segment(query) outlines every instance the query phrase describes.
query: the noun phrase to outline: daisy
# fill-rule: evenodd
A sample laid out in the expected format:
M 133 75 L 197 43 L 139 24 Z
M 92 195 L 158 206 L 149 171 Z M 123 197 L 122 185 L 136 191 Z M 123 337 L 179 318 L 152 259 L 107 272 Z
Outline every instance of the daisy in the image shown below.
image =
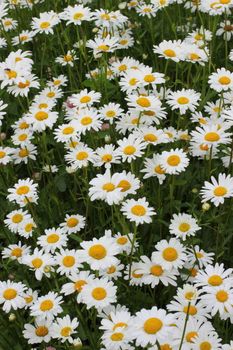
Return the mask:
M 120 156 L 114 145 L 110 144 L 102 147 L 98 147 L 95 151 L 96 155 L 94 166 L 100 167 L 100 166 L 104 165 L 106 169 L 111 167 L 112 164 L 116 164 L 120 163 Z
M 10 149 L 12 150 L 12 160 L 13 160 L 15 164 L 23 163 L 27 164 L 29 161 L 30 160 L 36 160 L 37 150 L 35 146 L 31 143 L 29 142 L 23 147 Z
M 74 140 L 78 139 L 78 133 L 77 126 L 72 122 L 68 124 L 64 124 L 57 126 L 59 127 L 55 129 L 54 132 L 55 137 L 54 137 L 56 141 L 66 143 L 70 140 Z
M 80 255 L 78 251 L 74 249 L 70 250 L 66 249 L 60 249 L 60 252 L 55 254 L 55 261 L 56 265 L 58 265 L 57 271 L 60 275 L 64 275 L 68 276 L 72 273 L 76 273 L 83 265 L 81 263 Z
M 233 35 L 233 24 L 228 20 L 225 21 L 220 23 L 219 24 L 219 28 L 216 32 L 216 35 L 219 36 L 223 35 L 223 39 L 228 41 L 230 40 L 232 35 Z
M 85 221 L 86 221 L 85 217 L 82 216 L 78 214 L 74 214 L 70 215 L 66 214 L 65 221 L 59 225 L 61 227 L 63 232 L 69 235 L 70 234 L 79 232 L 79 231 L 85 227 Z
M 152 95 L 145 96 L 143 95 L 131 94 L 133 95 L 128 95 L 126 99 L 127 101 L 128 106 L 140 111 L 156 111 L 160 109 L 161 105 L 161 101 L 156 97 Z
M 204 185 L 201 190 L 200 193 L 202 197 L 202 202 L 206 202 L 210 200 L 217 208 L 219 205 L 224 203 L 225 198 L 229 198 L 233 197 L 233 178 L 229 175 L 224 174 L 220 173 L 217 180 L 216 181 L 215 177 L 211 176 L 211 182 L 205 181 Z
M 109 305 L 116 302 L 116 295 L 117 287 L 115 286 L 114 285 L 112 281 L 108 281 L 106 278 L 98 279 L 97 278 L 92 281 L 84 286 L 81 292 L 82 296 L 82 302 L 87 305 L 87 309 L 94 307 L 98 310 L 100 310 Z
M 214 265 L 207 265 L 205 269 L 206 270 L 200 270 L 196 276 L 194 281 L 196 286 L 200 286 L 205 290 L 206 288 L 210 288 L 215 289 L 215 287 L 219 287 L 225 284 L 225 282 L 228 286 L 232 281 L 232 275 L 233 269 L 225 269 L 223 264 L 218 265 L 218 263 Z
M 55 61 L 63 66 L 67 66 L 74 67 L 74 61 L 78 60 L 78 57 L 76 55 L 74 50 L 68 50 L 65 54 L 58 57 L 56 57 Z
M 99 112 L 102 118 L 103 118 L 111 124 L 113 123 L 116 118 L 121 117 L 119 116 L 123 113 L 123 109 L 120 108 L 120 104 L 114 103 L 110 103 L 103 105 L 99 110 Z
M 52 319 L 56 316 L 63 311 L 60 305 L 63 301 L 61 296 L 58 296 L 58 293 L 53 292 L 49 292 L 49 293 L 45 295 L 38 298 L 35 302 L 30 308 L 31 310 L 31 315 L 34 316 L 39 317 L 37 316 L 42 316 L 46 319 Z
M 103 269 L 99 270 L 99 273 L 100 277 L 107 277 L 109 281 L 110 280 L 116 280 L 120 277 L 122 277 L 122 270 L 124 269 L 124 265 L 119 263 L 121 262 L 119 260 L 117 263 L 112 265 L 106 269 Z
M 26 147 L 27 145 L 27 144 L 31 142 L 33 138 L 33 134 L 31 130 L 16 130 L 14 134 L 13 134 L 11 138 L 14 145 L 20 145 L 20 147 Z
M 152 289 L 153 288 L 161 282 L 163 285 L 167 286 L 170 284 L 174 286 L 176 286 L 176 275 L 178 275 L 178 271 L 173 269 L 174 270 L 167 270 L 163 269 L 161 265 L 157 264 L 157 262 L 153 260 L 151 260 L 146 256 L 142 256 L 140 257 L 141 263 L 141 268 L 137 271 L 143 274 L 142 279 L 142 283 L 147 285 L 151 285 Z
M 93 40 L 88 40 L 85 46 L 93 50 L 94 57 L 99 58 L 97 57 L 101 57 L 103 53 L 105 53 L 114 52 L 118 47 L 118 39 L 115 37 L 106 36 L 105 38 L 101 38 L 97 37 Z
M 4 103 L 1 99 L 0 102 L 0 126 L 2 125 L 2 121 L 5 115 L 6 115 L 6 111 L 4 111 L 8 106 L 9 105 L 5 104 Z
M 76 127 L 78 132 L 85 135 L 87 131 L 94 130 L 92 131 L 97 131 L 101 128 L 102 124 L 102 121 L 100 120 L 100 116 L 97 111 L 93 108 L 84 108 L 78 113 L 78 117 L 74 120 L 74 124 Z
M 80 294 L 84 286 L 85 285 L 89 283 L 90 281 L 94 279 L 94 275 L 90 274 L 90 272 L 88 271 L 81 271 L 78 273 L 71 273 L 68 277 L 70 281 L 70 282 L 63 284 L 60 292 L 67 296 L 68 295 L 75 293 L 76 293 L 77 297 L 77 303 L 80 303 L 82 299 Z
M 33 219 L 31 217 L 24 221 L 23 221 L 18 230 L 18 234 L 23 237 L 27 239 L 33 235 L 33 232 L 36 228 L 37 227 Z
M 225 285 L 218 286 L 214 288 L 208 287 L 205 290 L 205 294 L 202 295 L 202 300 L 203 306 L 207 308 L 211 314 L 213 316 L 217 314 L 219 312 L 220 315 L 224 313 L 226 309 L 229 313 L 233 313 L 233 292 L 232 285 L 228 284 L 230 285 L 225 284 Z
M 173 319 L 172 315 L 167 314 L 165 310 L 159 309 L 155 306 L 149 310 L 143 309 L 136 313 L 134 320 L 134 326 L 131 333 L 136 342 L 136 346 L 140 346 L 145 347 L 150 344 L 154 346 L 158 340 L 159 343 L 165 341 L 168 336 L 172 331 L 170 325 L 172 323 Z
M 29 178 L 28 178 L 24 180 L 19 180 L 14 186 L 13 188 L 9 188 L 8 191 L 10 193 L 7 197 L 8 200 L 12 202 L 16 202 L 18 204 L 22 207 L 27 206 L 28 202 L 33 203 L 37 203 L 38 198 L 37 191 L 38 184 L 33 183 L 33 182 L 34 181 Z
M 120 188 L 123 195 L 123 197 L 125 197 L 129 194 L 136 194 L 137 191 L 140 187 L 140 181 L 139 179 L 135 177 L 135 175 L 130 172 L 126 173 L 125 169 L 122 173 L 115 173 L 116 177 L 116 184 L 117 188 Z
M 0 281 L 0 304 L 3 304 L 2 308 L 4 312 L 9 313 L 11 309 L 16 310 L 24 307 L 25 303 L 25 301 L 23 297 L 23 293 L 26 288 L 26 286 L 20 282 L 13 282 L 9 280 L 5 281 Z
M 217 69 L 217 71 L 216 73 L 212 73 L 209 77 L 208 83 L 209 83 L 211 88 L 218 92 L 225 91 L 229 89 L 232 90 L 233 88 L 233 73 L 232 73 L 224 68 L 220 68 L 222 69 Z
M 166 59 L 170 59 L 176 62 L 182 61 L 184 58 L 184 53 L 182 48 L 182 44 L 181 40 L 173 41 L 169 40 L 169 41 L 164 40 L 158 45 L 154 46 L 153 51 L 155 52 L 153 53 L 159 54 L 159 57 L 162 57 Z
M 41 280 L 44 274 L 45 274 L 46 277 L 50 277 L 50 273 L 53 269 L 52 267 L 55 263 L 53 257 L 49 254 L 39 250 L 40 249 L 36 248 L 32 254 L 24 255 L 22 259 L 22 263 L 30 267 L 30 269 L 34 271 L 35 272 L 35 276 L 38 281 L 42 281 Z
M 74 6 L 69 6 L 66 8 L 64 10 L 61 14 L 60 12 L 60 18 L 66 21 L 67 21 L 67 25 L 72 23 L 76 25 L 81 25 L 83 21 L 91 21 L 92 19 L 92 14 L 90 8 L 86 7 L 85 7 L 82 5 L 76 5 Z
M 12 43 L 14 46 L 18 46 L 17 45 L 26 43 L 32 41 L 32 40 L 34 36 L 34 32 L 32 31 L 26 30 L 24 30 L 20 32 L 19 35 L 16 36 L 12 38 Z
M 117 244 L 119 249 L 119 253 L 123 253 L 130 254 L 130 253 L 132 249 L 133 233 L 124 234 L 118 233 L 113 236 L 113 237 L 115 240 L 116 244 Z M 138 245 L 137 241 L 135 242 L 134 243 L 134 247 L 133 252 L 138 246 Z
M 62 228 L 53 228 L 49 229 L 45 229 L 44 234 L 37 238 L 37 244 L 47 253 L 54 253 L 56 249 L 60 249 L 64 247 L 66 247 L 68 238 L 65 234 Z
M 88 166 L 89 162 L 92 163 L 96 162 L 95 161 L 95 156 L 93 150 L 87 146 L 83 144 L 83 145 L 78 146 L 74 149 L 68 152 L 65 156 L 65 160 L 75 168 L 75 169 L 84 167 Z
M 145 197 L 141 198 L 137 200 L 133 199 L 129 199 L 124 202 L 121 208 L 121 210 L 126 217 L 137 225 L 144 223 L 149 223 L 153 222 L 151 216 L 156 215 L 156 214 L 153 208 L 149 207 L 149 203 L 147 202 Z
M 203 349 L 205 346 L 205 348 L 214 349 L 220 349 L 227 350 L 221 344 L 221 340 L 216 332 L 211 332 L 211 334 L 206 334 L 202 333 L 195 337 L 193 341 L 193 349 L 196 350 Z
M 196 245 L 192 248 L 194 249 L 187 249 L 187 260 L 190 265 L 194 265 L 197 260 L 200 267 L 201 268 L 205 267 L 208 265 L 212 264 L 214 255 L 214 253 L 208 253 L 206 252 L 197 245 Z
M 8 228 L 11 232 L 16 233 L 22 228 L 25 223 L 26 222 L 31 219 L 31 215 L 27 212 L 29 211 L 23 211 L 22 209 L 18 209 L 13 211 L 8 214 L 7 215 L 5 221 L 4 219 L 4 223 Z
M 43 132 L 47 127 L 51 129 L 56 122 L 58 118 L 58 112 L 52 111 L 48 109 L 33 109 L 26 115 L 25 120 L 26 122 L 31 125 L 33 130 L 39 132 Z
M 24 292 L 24 298 L 26 305 L 25 304 L 25 309 L 27 309 L 32 306 L 37 299 L 38 297 L 38 292 L 36 291 L 34 291 L 30 288 L 28 289 Z
M 191 133 L 191 137 L 192 141 L 196 142 L 203 145 L 212 146 L 217 146 L 220 144 L 227 144 L 231 142 L 231 135 L 228 131 L 227 133 L 225 128 L 220 128 L 216 125 L 212 124 L 213 125 L 203 125 L 202 127 L 198 127 L 194 130 Z
M 160 241 L 155 245 L 156 251 L 152 253 L 152 260 L 157 262 L 157 263 L 161 265 L 162 268 L 169 270 L 173 269 L 182 268 L 187 258 L 186 256 L 185 247 L 175 238 L 171 238 L 169 241 L 163 240 Z
M 77 317 L 71 320 L 71 319 L 69 315 L 67 315 L 62 318 L 57 318 L 55 323 L 52 326 L 51 332 L 52 338 L 59 339 L 63 344 L 66 340 L 67 341 L 71 344 L 75 341 L 74 340 L 71 336 L 77 332 L 75 331 L 79 324 Z
M 130 335 L 126 332 L 125 332 L 124 328 L 118 328 L 117 330 L 109 331 L 104 332 L 101 338 L 101 341 L 105 348 L 115 350 L 123 349 L 122 350 L 132 349 L 129 344 L 129 343 L 131 340 L 131 339 Z
M 99 92 L 91 91 L 87 92 L 89 91 L 87 89 L 83 89 L 85 90 L 82 90 L 77 94 L 72 95 L 70 98 L 70 103 L 72 103 L 75 107 L 80 108 L 89 107 L 93 105 L 94 103 L 98 103 L 100 101 L 101 95 Z
M 128 161 L 126 162 L 130 163 L 135 159 L 142 156 L 143 155 L 143 151 L 146 147 L 147 146 L 145 142 L 140 138 L 133 134 L 129 134 L 128 138 L 123 138 L 122 140 L 118 140 L 118 152 L 120 156 L 121 154 L 122 160 L 123 162 Z
M 11 155 L 12 153 L 12 148 L 8 147 L 1 147 L 0 145 L 0 163 L 1 165 L 5 165 L 9 163 L 11 161 L 12 161 Z M 1 124 L 1 120 L 0 122 Z
M 195 90 L 189 89 L 183 89 L 175 92 L 170 92 L 170 93 L 167 97 L 167 102 L 173 110 L 178 109 L 181 115 L 186 114 L 187 110 L 191 110 L 193 113 L 198 105 L 198 102 L 200 99 L 201 94 L 196 92 Z
M 165 170 L 161 168 L 161 159 L 160 155 L 154 154 L 153 153 L 153 158 L 145 158 L 144 161 L 144 168 L 140 171 L 145 174 L 143 178 L 146 179 L 152 177 L 157 177 L 159 184 L 162 184 L 166 177 L 165 172 Z
M 32 21 L 31 26 L 35 34 L 39 33 L 52 34 L 54 33 L 53 27 L 59 23 L 60 22 L 59 17 L 54 11 L 50 11 L 48 12 L 44 12 L 39 14 L 39 18 L 35 17 L 32 18 Z
M 80 243 L 82 250 L 78 250 L 81 262 L 85 262 L 89 264 L 92 270 L 96 270 L 108 268 L 112 265 L 117 264 L 119 260 L 115 257 L 119 252 L 119 247 L 115 242 L 114 238 L 104 236 L 98 239 L 94 237 L 92 241 L 84 241 Z
M 9 258 L 12 260 L 17 260 L 20 264 L 23 256 L 29 254 L 30 254 L 30 247 L 29 247 L 26 245 L 22 245 L 21 241 L 20 241 L 16 244 L 11 244 L 7 247 L 3 249 L 2 254 L 2 258 L 5 259 Z
M 91 200 L 92 201 L 96 200 L 97 199 L 103 200 L 110 205 L 117 204 L 123 199 L 124 195 L 122 191 L 122 188 L 118 186 L 120 181 L 119 178 L 118 173 L 111 175 L 109 169 L 107 169 L 105 173 L 106 174 L 97 174 L 95 178 L 90 181 L 89 193 L 88 193 Z
M 23 335 L 25 339 L 27 339 L 29 344 L 38 344 L 43 342 L 48 343 L 51 339 L 51 332 L 52 320 L 45 319 L 38 316 L 35 320 L 35 326 L 31 324 L 27 323 L 24 326 Z
M 174 149 L 176 150 L 171 149 L 170 151 L 163 151 L 160 157 L 160 165 L 163 170 L 168 174 L 178 174 L 181 172 L 185 171 L 186 168 L 189 164 L 189 160 L 187 157 L 186 153 L 181 149 Z
M 178 238 L 180 238 L 183 240 L 190 236 L 194 236 L 196 232 L 200 230 L 201 228 L 202 227 L 198 226 L 197 222 L 191 215 L 183 213 L 179 213 L 178 215 L 174 213 L 169 226 L 169 232 L 174 235 Z

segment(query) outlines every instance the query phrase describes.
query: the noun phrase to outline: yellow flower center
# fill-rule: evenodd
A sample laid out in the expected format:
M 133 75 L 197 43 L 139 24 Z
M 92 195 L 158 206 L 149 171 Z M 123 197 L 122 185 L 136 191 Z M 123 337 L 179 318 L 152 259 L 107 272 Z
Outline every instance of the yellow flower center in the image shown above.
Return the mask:
M 47 311 L 51 310 L 53 307 L 54 306 L 53 301 L 52 301 L 48 299 L 49 300 L 44 300 L 40 305 L 40 310 L 44 312 Z
M 106 112 L 106 116 L 110 118 L 116 117 L 115 116 L 116 114 L 114 110 L 110 110 Z
M 102 300 L 106 298 L 107 294 L 106 290 L 105 289 L 101 287 L 96 287 L 98 288 L 94 288 L 92 292 L 92 297 L 97 300 Z
M 165 248 L 162 254 L 164 259 L 171 262 L 176 260 L 178 258 L 178 254 L 176 249 L 172 247 L 167 247 L 169 248 Z
M 37 121 L 42 121 L 48 119 L 48 113 L 43 111 L 40 111 L 35 114 L 35 119 L 39 120 Z
M 176 54 L 174 50 L 171 49 L 167 49 L 163 51 L 164 55 L 168 57 L 176 57 Z
M 124 64 L 123 64 L 119 66 L 118 69 L 120 72 L 127 70 L 127 66 Z
M 110 274 L 111 274 L 115 273 L 116 269 L 116 267 L 112 265 L 113 266 L 111 266 L 107 269 L 107 273 Z
M 26 232 L 30 232 L 34 226 L 32 223 L 28 223 L 27 225 L 26 223 L 25 230 Z
M 83 286 L 87 284 L 88 283 L 84 280 L 79 280 L 75 282 L 74 287 L 77 292 L 80 292 L 82 290 Z
M 180 164 L 181 160 L 179 156 L 177 155 L 172 155 L 167 158 L 167 163 L 171 166 L 178 166 Z
M 113 327 L 114 332 L 117 328 L 123 328 L 127 327 L 127 324 L 123 322 L 120 322 L 116 323 Z
M 155 76 L 154 78 L 153 74 L 149 74 L 144 76 L 144 81 L 148 83 L 151 83 L 155 81 Z
M 72 330 L 72 328 L 70 327 L 65 327 L 63 328 L 62 328 L 60 332 L 61 336 L 65 337 L 69 337 Z
M 19 82 L 17 86 L 21 89 L 23 89 L 29 86 L 30 86 L 30 81 L 26 80 L 26 81 L 24 84 L 23 82 Z
M 14 214 L 12 218 L 12 222 L 14 223 L 18 223 L 22 222 L 23 218 L 23 215 L 19 214 Z
M 123 39 L 119 41 L 119 44 L 121 45 L 125 45 L 129 42 L 128 41 L 127 39 Z
M 160 349 L 163 350 L 172 350 L 172 349 L 169 344 L 162 344 L 164 345 L 160 345 Z
M 76 154 L 76 159 L 80 161 L 84 160 L 88 158 L 88 153 L 84 151 L 82 151 Z
M 144 275 L 143 274 L 135 272 L 138 270 L 134 270 L 133 272 L 132 270 L 132 276 L 135 278 L 140 278 Z
M 101 160 L 106 163 L 110 162 L 112 159 L 113 158 L 111 154 L 106 154 L 102 156 Z
M 111 192 L 115 190 L 116 186 L 115 188 L 115 185 L 109 182 L 109 183 L 104 184 L 102 187 L 103 190 L 107 192 Z
M 150 269 L 150 273 L 154 276 L 161 276 L 163 274 L 163 270 L 161 266 L 159 265 L 153 265 Z
M 78 12 L 74 14 L 73 17 L 74 20 L 81 20 L 79 19 L 83 18 L 84 14 L 83 16 L 83 13 L 80 13 Z
M 75 263 L 75 258 L 72 256 L 65 256 L 63 259 L 63 265 L 66 267 L 72 267 Z
M 25 302 L 28 304 L 32 302 L 33 301 L 33 297 L 32 296 L 28 296 L 24 298 Z
M 24 195 L 28 193 L 30 189 L 28 186 L 22 186 L 20 187 L 16 190 L 16 193 L 19 195 Z
M 131 185 L 129 181 L 125 180 L 121 180 L 117 186 L 119 188 L 121 188 L 121 192 L 125 192 L 129 190 L 131 187 Z
M 84 96 L 80 98 L 80 102 L 83 103 L 89 103 L 91 101 L 91 97 L 87 95 L 88 96 Z
M 83 118 L 82 118 L 80 122 L 81 122 L 81 124 L 85 126 L 86 125 L 88 125 L 92 123 L 92 118 L 88 116 L 87 116 Z
M 196 60 L 200 59 L 200 56 L 198 54 L 194 53 L 190 53 L 189 57 L 190 59 L 195 61 Z
M 27 139 L 28 135 L 26 134 L 20 134 L 18 138 L 20 142 L 21 141 L 25 141 Z
M 11 255 L 12 256 L 14 256 L 18 258 L 22 256 L 22 249 L 18 247 L 13 249 L 12 248 Z
M 191 314 L 192 316 L 197 314 L 197 308 L 194 306 L 190 305 L 188 309 L 188 306 L 186 306 L 183 308 L 183 312 L 187 314 L 188 312 L 190 316 Z
M 3 295 L 4 299 L 8 300 L 12 300 L 12 299 L 16 298 L 17 294 L 17 292 L 15 289 L 11 288 L 8 288 L 10 289 L 6 289 L 3 293 Z
M 186 334 L 186 341 L 190 343 L 193 343 L 194 338 L 193 340 L 193 338 L 198 336 L 198 333 L 196 331 L 192 331 Z
M 125 155 L 131 155 L 135 153 L 136 152 L 136 148 L 135 147 L 130 145 L 131 146 L 126 146 L 123 151 Z
M 110 338 L 111 338 L 112 341 L 122 341 L 124 338 L 124 334 L 122 333 L 113 333 Z
M 6 156 L 6 152 L 2 151 L 0 151 L 0 159 L 4 158 Z
M 165 174 L 165 170 L 162 169 L 160 165 L 158 165 L 154 168 L 154 172 L 160 174 L 160 175 Z
M 148 334 L 156 334 L 163 326 L 163 324 L 161 320 L 157 318 L 153 317 L 146 320 L 143 327 L 145 332 Z
M 98 50 L 106 52 L 109 51 L 109 47 L 110 49 L 109 45 L 101 44 L 103 45 L 99 45 L 98 48 Z
M 215 142 L 219 140 L 220 138 L 219 134 L 215 132 L 211 132 L 207 133 L 204 137 L 205 140 L 211 142 Z
M 212 348 L 211 344 L 209 342 L 205 341 L 206 342 L 202 342 L 200 345 L 200 350 L 211 350 Z
M 190 300 L 192 300 L 194 296 L 194 292 L 187 292 L 185 295 L 185 299 Z
M 71 218 L 73 217 L 69 218 L 66 222 L 67 226 L 70 228 L 72 228 L 76 226 L 79 222 L 80 221 L 76 218 Z
M 129 85 L 133 86 L 137 84 L 138 80 L 135 78 L 131 78 L 129 81 Z
M 229 85 L 231 83 L 231 79 L 230 78 L 226 76 L 221 76 L 223 77 L 220 77 L 218 81 L 219 81 L 220 84 L 225 85 Z M 220 0 L 222 1 L 224 0 Z
M 51 91 L 49 93 L 48 92 L 46 96 L 49 98 L 53 98 L 55 96 L 55 92 Z
M 45 337 L 49 332 L 47 327 L 43 326 L 38 326 L 40 327 L 37 327 L 35 332 L 37 336 L 41 337 Z
M 137 216 L 144 216 L 146 214 L 146 210 L 144 206 L 140 205 L 134 205 L 131 209 L 131 213 Z
M 147 108 L 151 106 L 150 100 L 148 98 L 144 97 L 139 97 L 136 101 L 136 103 L 140 106 L 144 108 Z
M 50 27 L 50 22 L 44 21 L 46 22 L 41 22 L 40 27 L 42 29 L 48 29 L 46 28 Z
M 128 241 L 127 237 L 123 236 L 121 238 L 120 236 L 117 240 L 117 243 L 121 245 L 125 245 Z
M 100 260 L 106 257 L 107 253 L 107 251 L 104 246 L 100 244 L 96 244 L 89 248 L 88 255 L 97 260 Z
M 189 99 L 186 97 L 179 97 L 177 100 L 178 103 L 182 105 L 189 103 Z
M 23 158 L 28 156 L 29 155 L 29 151 L 25 148 L 22 148 L 21 150 L 20 148 L 19 155 L 22 159 Z
M 33 266 L 33 267 L 37 269 L 41 267 L 43 263 L 42 259 L 38 258 L 36 258 L 31 261 L 31 262 Z
M 200 147 L 201 150 L 204 151 L 208 151 L 209 150 L 209 146 L 204 144 L 201 144 Z
M 190 227 L 190 224 L 183 222 L 185 223 L 181 223 L 179 226 L 179 229 L 181 232 L 185 232 L 189 231 Z
M 59 236 L 58 235 L 54 233 L 54 234 L 49 235 L 47 238 L 47 242 L 51 244 L 54 243 L 58 242 L 59 240 Z
M 227 301 L 228 299 L 228 293 L 226 291 L 222 290 L 218 291 L 216 294 L 216 298 L 218 301 L 223 303 Z
M 13 79 L 17 77 L 17 72 L 13 70 L 5 70 L 5 72 L 7 76 L 9 79 Z
M 69 127 L 65 127 L 62 132 L 63 134 L 68 135 L 73 133 L 74 132 L 74 128 L 70 126 Z
M 154 142 L 158 140 L 158 138 L 153 134 L 148 134 L 144 135 L 144 140 L 150 142 Z
M 222 186 L 219 186 L 215 188 L 214 191 L 214 195 L 219 197 L 223 196 L 227 194 L 227 188 Z

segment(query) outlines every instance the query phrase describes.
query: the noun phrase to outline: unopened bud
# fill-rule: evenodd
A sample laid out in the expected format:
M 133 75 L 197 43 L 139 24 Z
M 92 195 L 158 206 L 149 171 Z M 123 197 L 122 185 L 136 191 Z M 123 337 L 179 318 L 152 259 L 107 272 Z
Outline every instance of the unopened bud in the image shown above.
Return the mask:
M 16 315 L 13 313 L 12 312 L 9 316 L 9 318 L 8 318 L 10 322 L 14 321 L 16 319 Z
M 2 132 L 0 135 L 0 139 L 3 140 L 7 139 L 6 138 L 6 133 Z
M 81 349 L 82 347 L 82 342 L 80 338 L 78 338 L 74 340 L 73 345 L 75 349 Z
M 192 194 L 193 192 L 194 194 L 198 193 L 198 189 L 197 188 L 193 188 L 192 190 Z
M 210 209 L 211 205 L 208 203 L 204 203 L 202 206 L 202 210 L 204 211 L 208 211 Z
M 106 143 L 110 143 L 111 141 L 111 136 L 110 135 L 106 135 L 105 137 L 105 141 Z

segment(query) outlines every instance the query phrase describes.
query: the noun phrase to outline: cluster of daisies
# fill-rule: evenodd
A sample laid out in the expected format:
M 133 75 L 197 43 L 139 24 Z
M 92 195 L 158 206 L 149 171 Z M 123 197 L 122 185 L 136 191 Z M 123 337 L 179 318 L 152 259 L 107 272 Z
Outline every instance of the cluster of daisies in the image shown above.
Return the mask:
M 224 259 L 224 248 L 231 238 L 222 235 L 222 225 L 215 226 L 216 219 L 229 226 L 233 193 L 233 134 L 233 51 L 230 46 L 233 29 L 232 14 L 233 0 L 203 0 L 187 1 L 161 0 L 97 1 L 87 0 L 55 1 L 52 6 L 50 0 L 0 0 L 0 47 L 2 51 L 0 62 L 0 136 L 1 194 L 4 198 L 1 256 L 3 261 L 3 275 L 0 282 L 0 304 L 4 320 L 17 329 L 22 348 L 33 350 L 76 348 L 111 350 L 233 350 L 232 334 L 233 314 L 233 270 Z M 205 231 L 213 225 L 213 242 L 205 247 Z M 67 191 L 58 192 L 60 178 Z M 49 205 L 52 197 L 54 208 Z M 224 321 L 227 331 L 223 333 Z

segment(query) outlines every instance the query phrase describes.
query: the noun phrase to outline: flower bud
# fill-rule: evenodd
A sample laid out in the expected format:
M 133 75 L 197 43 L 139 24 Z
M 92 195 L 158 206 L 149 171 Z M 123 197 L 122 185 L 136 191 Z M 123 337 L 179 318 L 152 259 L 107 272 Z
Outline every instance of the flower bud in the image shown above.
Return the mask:
M 208 203 L 204 203 L 202 206 L 202 210 L 204 211 L 208 211 L 210 209 L 211 205 Z

